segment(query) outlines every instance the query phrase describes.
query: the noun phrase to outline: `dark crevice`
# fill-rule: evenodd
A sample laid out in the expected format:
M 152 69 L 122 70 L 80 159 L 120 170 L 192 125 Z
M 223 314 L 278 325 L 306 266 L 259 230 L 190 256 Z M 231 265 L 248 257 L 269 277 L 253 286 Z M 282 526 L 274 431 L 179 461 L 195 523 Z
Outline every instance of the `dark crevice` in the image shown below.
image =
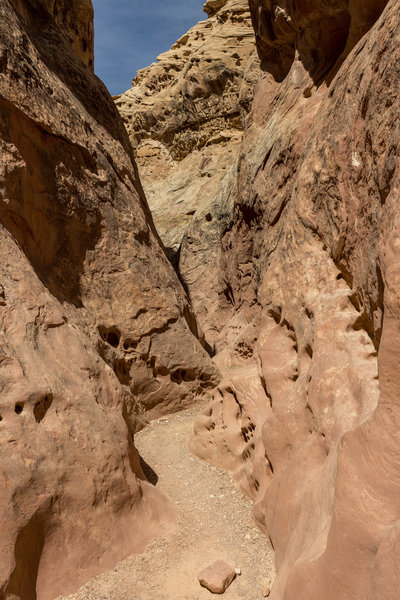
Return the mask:
M 280 322 L 281 327 L 286 327 L 290 332 L 294 333 L 295 331 L 293 326 L 285 319 L 283 319 L 281 323 Z
M 120 331 L 115 327 L 106 327 L 99 324 L 98 329 L 99 333 L 102 339 L 106 342 L 111 346 L 115 348 L 119 346 L 121 335 Z
M 29 521 L 19 532 L 14 549 L 15 567 L 5 592 L 6 598 L 17 598 L 23 600 L 37 600 L 36 588 L 40 562 L 45 542 L 45 534 L 44 525 L 45 517 L 39 511 L 33 515 Z
M 131 366 L 131 362 L 124 359 L 114 359 L 113 369 L 120 383 L 123 385 L 129 386 L 131 379 L 130 372 Z
M 171 376 L 171 381 L 180 385 L 183 382 L 192 382 L 196 380 L 197 379 L 197 375 L 196 374 L 193 370 L 180 368 L 171 373 L 170 378 Z
M 156 486 L 158 482 L 158 476 L 148 463 L 144 460 L 142 456 L 141 455 L 139 459 L 140 461 L 140 465 L 144 474 L 146 478 L 152 485 Z
M 353 323 L 351 326 L 352 329 L 356 331 L 365 331 L 370 338 L 375 347 L 375 335 L 373 323 L 369 316 L 365 313 L 362 313 Z
M 224 285 L 223 293 L 227 301 L 233 306 L 235 305 L 235 302 L 233 290 L 231 285 L 229 282 L 225 282 L 225 287 Z
M 282 202 L 276 214 L 270 222 L 270 226 L 273 227 L 278 223 L 282 215 L 287 204 L 287 199 L 285 198 Z
M 53 395 L 50 393 L 45 395 L 42 399 L 35 403 L 33 410 L 34 416 L 37 423 L 41 423 L 51 406 L 53 401 Z
M 353 289 L 353 275 L 343 263 L 337 262 L 335 261 L 336 266 L 339 270 L 340 272 L 337 276 L 337 280 L 343 279 L 351 290 Z
M 268 310 L 268 314 L 272 317 L 277 325 L 279 325 L 281 321 L 282 315 L 282 311 L 281 307 L 276 307 Z

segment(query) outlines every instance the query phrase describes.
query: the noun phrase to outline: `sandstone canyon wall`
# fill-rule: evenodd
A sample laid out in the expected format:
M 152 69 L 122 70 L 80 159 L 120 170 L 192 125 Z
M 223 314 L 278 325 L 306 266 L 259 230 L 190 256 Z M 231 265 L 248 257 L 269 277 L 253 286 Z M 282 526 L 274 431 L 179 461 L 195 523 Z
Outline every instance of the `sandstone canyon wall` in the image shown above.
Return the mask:
M 236 169 L 238 155 L 245 119 L 249 111 L 259 71 L 259 64 L 247 0 L 208 0 L 204 6 L 208 18 L 200 22 L 180 38 L 170 50 L 160 55 L 156 63 L 138 72 L 131 89 L 115 99 L 117 107 L 124 119 L 136 156 L 141 178 L 157 229 L 187 291 L 206 342 L 211 349 L 220 330 L 221 316 L 219 285 L 220 230 L 222 221 L 229 221 L 232 210 L 231 200 L 219 192 L 230 172 Z
M 78 585 L 173 526 L 174 510 L 165 498 L 145 481 L 132 435 L 151 418 L 193 403 L 218 382 L 218 366 L 224 377 L 196 425 L 190 448 L 206 460 L 229 469 L 254 502 L 254 516 L 275 547 L 278 577 L 270 597 L 274 600 L 397 600 L 400 589 L 400 457 L 399 434 L 400 281 L 399 136 L 399 1 L 250 0 L 250 13 L 244 0 L 207 0 L 207 16 L 154 65 L 139 73 L 131 90 L 115 100 L 126 121 L 163 240 L 192 301 L 195 314 L 162 248 L 141 188 L 128 135 L 105 88 L 94 75 L 92 7 L 88 0 L 0 0 L 0 242 L 2 253 L 0 288 L 0 487 L 0 600 L 46 600 L 73 591 Z M 214 365 L 198 340 L 197 321 L 215 354 Z M 255 57 L 250 17 L 254 28 L 261 67 Z M 250 114 L 246 117 L 258 74 L 260 78 Z
M 175 515 L 168 501 L 144 480 L 132 434 L 153 416 L 189 405 L 218 379 L 217 371 L 196 337 L 196 323 L 184 291 L 161 246 L 139 182 L 128 137 L 111 97 L 92 71 L 93 51 L 92 3 L 85 1 L 0 0 L 0 244 L 1 248 L 0 307 L 0 460 L 0 599 L 47 600 L 70 593 L 91 576 L 144 545 L 154 534 L 169 530 Z
M 233 472 L 240 484 L 254 499 L 254 515 L 261 528 L 271 537 L 276 553 L 278 577 L 271 595 L 272 600 L 396 600 L 400 592 L 400 453 L 399 364 L 400 324 L 399 93 L 400 4 L 398 0 L 374 2 L 249 0 L 261 63 L 261 76 L 239 154 L 238 169 L 217 193 L 233 197 L 233 217 L 221 226 L 221 290 L 231 303 L 229 317 L 225 302 L 220 309 L 225 324 L 216 340 L 216 360 L 225 375 L 205 413 L 197 420 L 191 447 L 198 455 Z

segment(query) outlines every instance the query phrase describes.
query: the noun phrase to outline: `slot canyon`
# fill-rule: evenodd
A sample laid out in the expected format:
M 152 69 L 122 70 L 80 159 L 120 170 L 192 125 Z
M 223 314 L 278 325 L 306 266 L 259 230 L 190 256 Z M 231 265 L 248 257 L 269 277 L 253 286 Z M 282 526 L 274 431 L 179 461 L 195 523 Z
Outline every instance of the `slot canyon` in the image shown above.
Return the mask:
M 95 73 L 94 12 L 91 0 L 0 0 L 0 385 L 0 600 L 205 600 L 212 597 L 197 574 L 219 558 L 234 567 L 224 597 L 229 600 L 396 600 L 400 597 L 400 130 L 400 0 L 206 0 L 204 17 L 134 77 L 131 88 L 113 97 Z

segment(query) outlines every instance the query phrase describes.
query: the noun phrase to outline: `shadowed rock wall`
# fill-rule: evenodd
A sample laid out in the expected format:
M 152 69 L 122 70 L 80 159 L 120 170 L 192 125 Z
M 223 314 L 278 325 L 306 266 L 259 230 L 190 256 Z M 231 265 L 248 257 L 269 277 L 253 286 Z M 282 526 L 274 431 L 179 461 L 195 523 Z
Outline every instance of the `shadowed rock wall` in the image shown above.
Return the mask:
M 46 7 L 64 34 L 67 35 L 74 49 L 81 58 L 83 62 L 93 70 L 94 62 L 94 40 L 93 9 L 91 0 L 41 0 Z

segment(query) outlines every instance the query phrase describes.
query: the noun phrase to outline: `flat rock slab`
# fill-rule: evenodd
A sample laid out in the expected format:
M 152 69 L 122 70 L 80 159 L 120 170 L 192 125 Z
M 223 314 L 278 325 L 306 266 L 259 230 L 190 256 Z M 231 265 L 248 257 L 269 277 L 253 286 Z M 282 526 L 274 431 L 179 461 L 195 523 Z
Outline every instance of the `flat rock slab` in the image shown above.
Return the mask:
M 208 567 L 203 570 L 198 574 L 198 578 L 200 585 L 206 588 L 211 592 L 217 594 L 223 594 L 235 578 L 236 574 L 235 569 L 222 560 L 218 560 Z

